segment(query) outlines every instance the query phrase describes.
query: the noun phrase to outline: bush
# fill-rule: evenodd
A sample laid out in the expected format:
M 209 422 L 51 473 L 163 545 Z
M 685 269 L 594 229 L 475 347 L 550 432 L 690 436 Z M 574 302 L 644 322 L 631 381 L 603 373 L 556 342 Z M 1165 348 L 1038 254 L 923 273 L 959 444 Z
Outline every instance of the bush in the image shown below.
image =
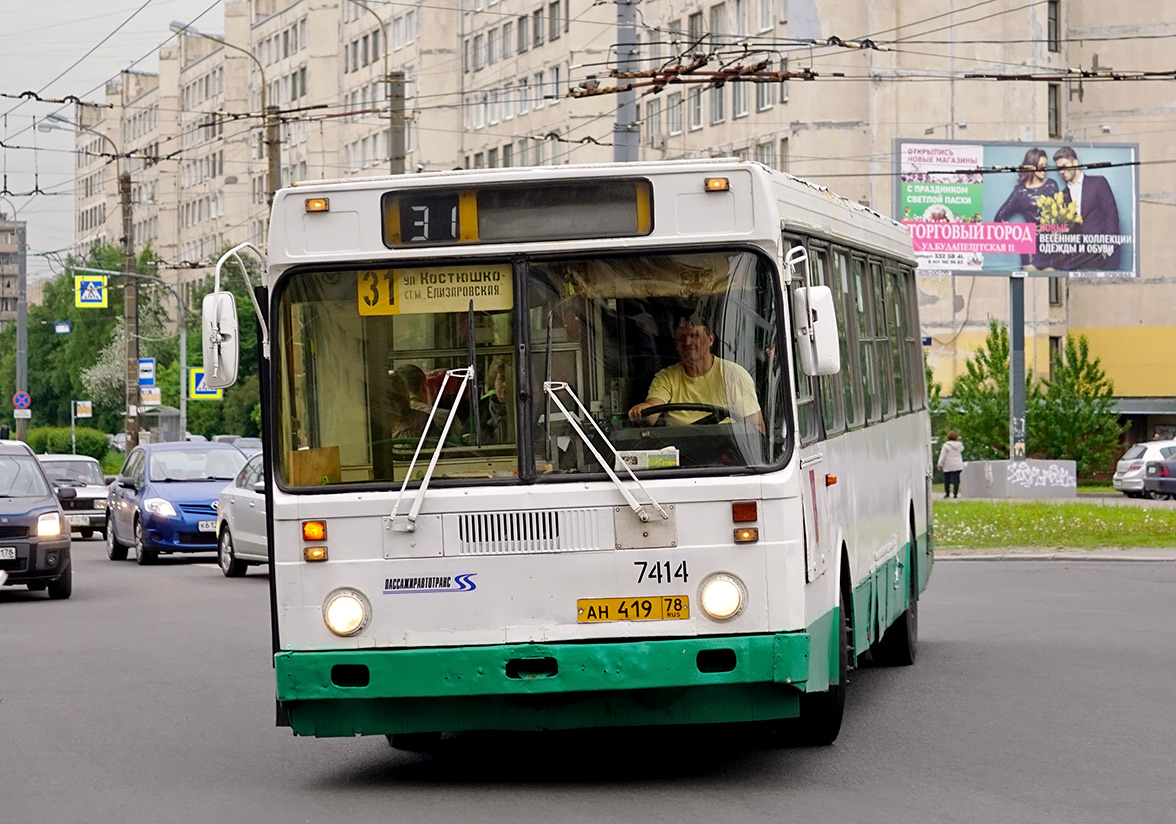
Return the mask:
M 71 439 L 71 429 L 67 427 L 42 427 L 29 430 L 28 444 L 36 454 L 71 454 L 73 450 Z M 101 461 L 109 452 L 109 440 L 106 434 L 98 430 L 79 426 L 76 430 L 76 454 L 90 456 Z

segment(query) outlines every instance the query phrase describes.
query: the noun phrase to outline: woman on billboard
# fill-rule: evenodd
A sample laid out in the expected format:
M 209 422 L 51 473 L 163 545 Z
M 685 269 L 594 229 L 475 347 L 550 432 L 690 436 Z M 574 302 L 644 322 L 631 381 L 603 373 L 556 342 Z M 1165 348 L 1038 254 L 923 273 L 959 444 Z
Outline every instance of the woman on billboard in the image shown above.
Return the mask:
M 1025 222 L 1039 225 L 1039 216 L 1038 199 L 1043 196 L 1052 197 L 1060 190 L 1057 183 L 1048 177 L 1049 158 L 1046 152 L 1039 148 L 1032 148 L 1025 153 L 1021 166 L 1018 181 L 1007 199 L 997 212 L 994 219 L 997 222 L 1010 222 L 1009 218 L 1016 215 L 1022 216 Z M 1022 266 L 1027 270 L 1044 270 L 1053 268 L 1051 255 L 1043 253 L 1035 253 L 1031 255 L 1022 254 Z

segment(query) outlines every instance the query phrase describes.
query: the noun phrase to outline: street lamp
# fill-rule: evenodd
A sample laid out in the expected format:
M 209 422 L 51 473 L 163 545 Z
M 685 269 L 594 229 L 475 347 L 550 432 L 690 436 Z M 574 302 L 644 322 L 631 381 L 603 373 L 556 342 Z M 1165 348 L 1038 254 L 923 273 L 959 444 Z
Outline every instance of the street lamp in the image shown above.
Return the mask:
M 958 130 L 967 130 L 967 122 L 948 122 L 950 123 L 938 124 L 928 127 L 924 131 L 925 135 L 930 135 L 934 133 L 937 128 L 946 128 L 950 132 L 953 127 Z
M 390 173 L 394 175 L 398 173 L 397 160 L 399 141 L 395 139 L 397 133 L 395 121 L 395 115 L 393 103 L 393 80 L 389 70 L 388 59 L 390 44 L 385 23 L 379 15 L 371 8 L 359 0 L 349 0 L 375 17 L 380 28 L 383 42 L 383 64 L 389 122 L 388 142 Z M 403 168 L 399 168 L 399 173 L 403 173 Z
M 250 49 L 235 45 L 221 38 L 201 32 L 189 24 L 174 20 L 168 27 L 173 32 L 208 39 L 245 54 L 255 63 L 261 76 L 260 98 L 265 128 L 265 138 L 268 168 L 267 179 L 267 205 L 272 206 L 274 194 L 280 186 L 280 139 L 278 131 L 277 107 L 267 106 L 267 83 L 263 65 Z
M 128 451 L 138 445 L 139 430 L 138 409 L 140 400 L 138 392 L 138 315 L 137 286 L 133 279 L 135 264 L 131 195 L 131 173 L 120 171 L 119 161 L 123 154 L 114 140 L 107 135 L 80 122 L 74 123 L 56 114 L 49 114 L 38 126 L 39 130 L 46 131 L 61 127 L 52 124 L 68 124 L 75 129 L 92 133 L 109 143 L 112 148 L 116 167 L 122 223 L 123 273 L 129 277 L 124 287 L 124 321 L 126 336 L 126 407 L 125 430 Z

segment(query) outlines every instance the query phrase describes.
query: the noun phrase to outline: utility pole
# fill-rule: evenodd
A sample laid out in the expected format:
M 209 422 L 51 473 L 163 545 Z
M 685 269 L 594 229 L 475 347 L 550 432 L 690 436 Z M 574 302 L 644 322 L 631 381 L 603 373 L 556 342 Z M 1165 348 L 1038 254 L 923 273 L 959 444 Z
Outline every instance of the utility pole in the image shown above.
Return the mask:
M 15 220 L 16 215 L 14 210 L 13 218 L 16 226 L 18 251 L 17 337 L 16 383 L 15 387 L 17 392 L 26 392 L 28 388 L 27 364 L 27 231 L 25 222 Z M 15 433 L 18 440 L 27 441 L 28 419 L 18 418 L 15 421 Z
M 405 74 L 401 70 L 388 75 L 388 95 L 390 127 L 390 152 L 391 174 L 405 174 L 406 148 L 405 91 Z
M 618 93 L 616 121 L 614 127 L 614 162 L 636 162 L 638 158 L 638 141 L 639 135 L 636 114 L 636 90 L 629 89 Z M 618 68 L 623 74 L 637 71 L 636 0 L 617 0 L 616 13 Z
M 139 437 L 139 425 L 138 416 L 140 403 L 138 377 L 139 348 L 138 343 L 138 312 L 137 287 L 133 277 L 135 270 L 135 257 L 132 232 L 131 174 L 123 171 L 119 176 L 118 182 L 122 217 L 123 273 L 128 275 L 124 288 L 124 321 L 126 337 L 126 452 L 138 445 Z
M 280 126 L 278 116 L 279 107 L 263 105 L 265 122 L 265 142 L 267 150 L 268 173 L 267 178 L 267 204 L 272 207 L 275 192 L 281 186 L 280 165 L 281 144 L 280 137 Z M 262 100 L 266 96 L 263 74 Z

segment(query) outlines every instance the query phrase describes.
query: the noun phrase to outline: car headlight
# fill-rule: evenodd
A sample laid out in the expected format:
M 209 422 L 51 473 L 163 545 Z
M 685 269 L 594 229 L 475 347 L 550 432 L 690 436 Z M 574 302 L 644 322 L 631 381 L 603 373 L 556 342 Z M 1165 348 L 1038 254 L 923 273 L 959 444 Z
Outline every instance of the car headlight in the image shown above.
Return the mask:
M 733 576 L 726 574 L 716 574 L 705 579 L 700 588 L 700 597 L 702 608 L 710 617 L 721 620 L 730 618 L 742 611 L 746 600 L 746 591 L 741 581 Z
M 167 500 L 160 498 L 150 498 L 145 500 L 143 505 L 145 510 L 156 515 L 166 517 L 175 517 L 177 513 L 172 504 Z
M 340 636 L 349 636 L 357 634 L 365 628 L 370 618 L 370 604 L 361 592 L 349 588 L 332 591 L 324 603 L 323 611 L 324 619 L 330 631 Z
M 39 517 L 37 527 L 37 533 L 38 537 L 52 537 L 62 535 L 62 525 L 60 515 L 55 512 L 43 514 Z

